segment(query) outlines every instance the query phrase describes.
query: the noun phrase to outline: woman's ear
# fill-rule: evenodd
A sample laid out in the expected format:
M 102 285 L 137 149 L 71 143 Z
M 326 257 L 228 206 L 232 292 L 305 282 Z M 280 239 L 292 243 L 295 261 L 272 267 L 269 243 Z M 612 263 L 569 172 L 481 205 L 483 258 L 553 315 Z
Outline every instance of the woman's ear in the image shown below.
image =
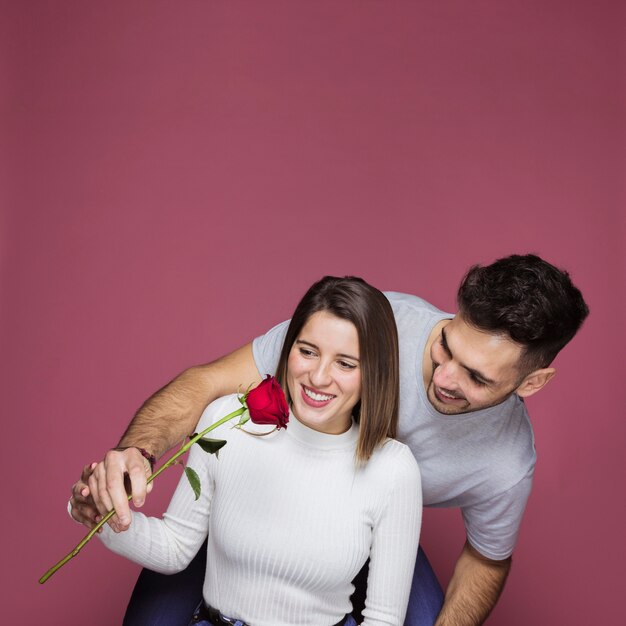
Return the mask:
M 543 368 L 534 371 L 527 375 L 515 391 L 517 395 L 523 398 L 529 397 L 541 389 L 552 379 L 556 372 L 555 368 Z

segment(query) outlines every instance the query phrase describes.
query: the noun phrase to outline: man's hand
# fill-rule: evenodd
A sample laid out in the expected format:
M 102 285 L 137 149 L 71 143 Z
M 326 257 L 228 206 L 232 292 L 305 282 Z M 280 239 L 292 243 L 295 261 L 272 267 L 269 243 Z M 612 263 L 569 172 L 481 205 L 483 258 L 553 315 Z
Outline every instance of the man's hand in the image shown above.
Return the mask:
M 148 486 L 146 481 L 151 472 L 150 464 L 142 455 L 138 449 L 132 447 L 122 451 L 111 450 L 107 452 L 103 461 L 97 464 L 93 469 L 88 478 L 88 490 L 99 516 L 103 516 L 112 509 L 116 509 L 116 515 L 109 521 L 109 525 L 116 533 L 128 529 L 131 519 L 128 497 L 128 493 L 133 494 L 132 501 L 135 507 L 140 507 L 144 504 L 146 496 L 152 489 L 152 482 Z M 97 516 L 96 521 L 101 518 Z
M 75 521 L 85 525 L 91 530 L 97 522 L 98 511 L 92 498 L 91 497 L 88 482 L 90 476 L 97 465 L 95 462 L 84 467 L 80 479 L 72 486 L 72 496 L 70 499 L 71 510 L 70 514 Z
M 447 589 L 443 607 L 434 626 L 479 626 L 484 623 L 497 601 L 503 588 L 511 566 L 511 558 L 501 561 L 494 561 L 483 556 L 467 542 L 457 562 L 453 576 Z
M 150 473 L 149 463 L 134 446 L 143 447 L 158 457 L 193 431 L 205 407 L 216 398 L 239 390 L 260 381 L 260 375 L 256 368 L 252 351 L 251 343 L 211 363 L 190 368 L 186 370 L 147 400 L 138 411 L 119 444 L 128 448 L 123 451 L 110 450 L 102 462 L 85 467 L 79 481 L 72 487 L 71 514 L 74 519 L 92 528 L 110 509 L 115 508 L 117 514 L 109 522 L 112 529 L 119 532 L 128 528 L 131 519 L 127 493 L 133 493 L 133 504 L 138 507 L 143 505 L 146 495 L 151 489 L 152 483 L 147 486 L 146 480 Z

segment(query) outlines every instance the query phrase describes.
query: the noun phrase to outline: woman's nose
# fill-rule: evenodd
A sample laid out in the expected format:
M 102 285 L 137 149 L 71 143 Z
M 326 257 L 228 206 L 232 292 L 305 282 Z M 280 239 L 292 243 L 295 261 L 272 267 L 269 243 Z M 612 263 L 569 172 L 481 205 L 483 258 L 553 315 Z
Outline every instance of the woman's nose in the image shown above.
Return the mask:
M 330 368 L 330 364 L 320 361 L 312 371 L 311 370 L 310 378 L 313 385 L 320 388 L 328 385 L 331 381 Z

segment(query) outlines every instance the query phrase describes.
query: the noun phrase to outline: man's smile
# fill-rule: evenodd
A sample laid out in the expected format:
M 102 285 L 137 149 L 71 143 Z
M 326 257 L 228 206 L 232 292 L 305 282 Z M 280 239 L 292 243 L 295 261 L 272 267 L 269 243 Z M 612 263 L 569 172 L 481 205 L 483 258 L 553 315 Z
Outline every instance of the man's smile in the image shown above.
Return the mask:
M 446 403 L 455 403 L 464 402 L 467 400 L 465 398 L 454 393 L 450 391 L 437 386 L 433 382 L 433 388 L 435 395 L 439 401 Z

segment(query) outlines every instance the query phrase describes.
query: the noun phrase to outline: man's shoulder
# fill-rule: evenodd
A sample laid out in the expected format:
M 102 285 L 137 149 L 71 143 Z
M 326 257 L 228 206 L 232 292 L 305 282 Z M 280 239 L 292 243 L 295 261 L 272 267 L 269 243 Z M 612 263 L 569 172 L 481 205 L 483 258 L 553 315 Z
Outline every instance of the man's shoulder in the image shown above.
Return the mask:
M 531 422 L 523 400 L 513 394 L 501 407 L 501 414 L 490 429 L 491 443 L 484 451 L 485 458 L 489 460 L 492 470 L 492 480 L 504 490 L 508 489 L 527 476 L 532 476 L 536 461 L 535 439 Z
M 411 311 L 420 313 L 439 314 L 443 314 L 445 313 L 421 297 L 411 294 L 392 291 L 385 291 L 384 294 L 390 302 L 395 311 L 396 309 L 400 311 Z
M 446 312 L 420 297 L 415 295 L 405 293 L 388 291 L 384 293 L 391 305 L 397 321 L 421 319 L 425 321 L 432 320 L 450 319 L 454 317 L 454 314 Z
M 418 350 L 418 345 L 423 339 L 425 333 L 429 333 L 438 322 L 444 319 L 451 319 L 455 315 L 443 311 L 422 298 L 414 295 L 397 292 L 384 292 L 392 307 L 401 341 L 401 353 L 403 347 L 412 346 Z

